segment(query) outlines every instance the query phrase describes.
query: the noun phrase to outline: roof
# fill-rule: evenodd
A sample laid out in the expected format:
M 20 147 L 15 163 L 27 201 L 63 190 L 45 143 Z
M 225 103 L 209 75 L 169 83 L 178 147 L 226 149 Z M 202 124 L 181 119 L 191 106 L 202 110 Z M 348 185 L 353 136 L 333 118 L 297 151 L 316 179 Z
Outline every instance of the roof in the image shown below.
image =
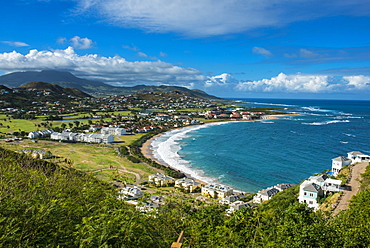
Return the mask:
M 302 184 L 303 190 L 306 191 L 315 192 L 319 192 L 320 189 L 321 191 L 321 187 L 318 185 L 312 182 L 308 181 L 304 181 Z
M 344 162 L 346 161 L 349 161 L 350 159 L 344 156 L 341 156 L 337 157 L 331 160 Z
M 314 181 L 320 182 L 324 182 L 325 180 L 329 178 L 328 176 L 324 174 L 319 174 L 321 175 L 311 176 L 309 179 L 309 180 Z
M 348 154 L 355 155 L 364 155 L 364 154 L 358 151 L 351 151 L 353 152 L 349 152 Z

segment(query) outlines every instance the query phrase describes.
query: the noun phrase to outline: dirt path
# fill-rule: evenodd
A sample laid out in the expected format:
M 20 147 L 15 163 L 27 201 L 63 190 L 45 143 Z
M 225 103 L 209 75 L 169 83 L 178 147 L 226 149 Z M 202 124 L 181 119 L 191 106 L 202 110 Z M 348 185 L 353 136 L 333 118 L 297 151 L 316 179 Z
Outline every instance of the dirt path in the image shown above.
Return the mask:
M 352 197 L 358 193 L 360 187 L 360 183 L 359 181 L 361 177 L 361 174 L 365 172 L 366 168 L 369 163 L 367 162 L 363 162 L 365 163 L 359 163 L 353 166 L 351 172 L 351 177 L 349 182 L 346 186 L 346 188 L 343 195 L 339 201 L 338 205 L 337 206 L 333 212 L 334 215 L 338 214 L 340 211 L 348 209 L 349 202 L 352 198 Z

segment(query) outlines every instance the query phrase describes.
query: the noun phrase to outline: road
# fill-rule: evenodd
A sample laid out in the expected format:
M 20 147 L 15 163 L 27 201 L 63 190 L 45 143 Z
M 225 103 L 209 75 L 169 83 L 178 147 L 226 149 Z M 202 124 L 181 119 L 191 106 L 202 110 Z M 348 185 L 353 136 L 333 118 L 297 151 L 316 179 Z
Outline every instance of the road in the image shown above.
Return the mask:
M 365 163 L 359 163 L 353 166 L 351 171 L 350 180 L 349 182 L 346 186 L 344 193 L 340 199 L 339 202 L 337 206 L 333 212 L 334 215 L 338 214 L 340 211 L 348 209 L 349 202 L 352 198 L 352 197 L 358 193 L 361 183 L 360 184 L 361 174 L 365 172 L 366 168 L 369 164 L 368 162 L 363 162 Z

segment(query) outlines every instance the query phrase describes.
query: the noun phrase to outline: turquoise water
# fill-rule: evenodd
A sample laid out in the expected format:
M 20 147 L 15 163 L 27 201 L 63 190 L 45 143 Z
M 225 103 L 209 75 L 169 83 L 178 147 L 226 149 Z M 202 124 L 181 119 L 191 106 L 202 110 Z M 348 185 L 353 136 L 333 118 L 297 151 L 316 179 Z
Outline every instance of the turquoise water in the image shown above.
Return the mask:
M 174 130 L 159 137 L 152 143 L 155 156 L 159 159 L 173 167 L 178 168 L 190 175 L 209 182 L 214 181 L 232 186 L 236 189 L 252 192 L 280 183 L 298 183 L 313 174 L 331 168 L 331 159 L 346 154 L 351 151 L 360 151 L 366 154 L 370 154 L 370 101 L 300 100 L 254 99 L 238 99 L 242 101 L 237 105 L 244 106 L 243 102 L 253 102 L 256 106 L 294 108 L 297 114 L 272 120 L 251 122 L 235 122 L 224 124 L 213 124 Z

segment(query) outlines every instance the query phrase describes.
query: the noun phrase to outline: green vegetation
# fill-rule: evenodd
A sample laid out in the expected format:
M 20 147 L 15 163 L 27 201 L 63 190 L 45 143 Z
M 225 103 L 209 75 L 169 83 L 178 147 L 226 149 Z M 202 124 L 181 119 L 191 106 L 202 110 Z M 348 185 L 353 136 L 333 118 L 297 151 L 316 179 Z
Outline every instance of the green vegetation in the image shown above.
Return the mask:
M 225 215 L 225 207 L 217 204 L 209 204 L 190 198 L 181 199 L 175 196 L 167 198 L 168 204 L 160 208 L 156 213 L 146 214 L 137 211 L 132 207 L 117 199 L 117 192 L 106 184 L 87 174 L 71 169 L 62 168 L 52 163 L 33 159 L 25 155 L 0 148 L 0 247 L 169 247 L 177 238 L 180 231 L 184 231 L 184 247 L 367 247 L 370 242 L 370 221 L 370 189 L 364 189 L 353 199 L 349 209 L 336 216 L 332 216 L 318 212 L 313 212 L 296 201 L 298 186 L 279 193 L 271 200 L 256 208 L 245 208 L 229 216 Z

